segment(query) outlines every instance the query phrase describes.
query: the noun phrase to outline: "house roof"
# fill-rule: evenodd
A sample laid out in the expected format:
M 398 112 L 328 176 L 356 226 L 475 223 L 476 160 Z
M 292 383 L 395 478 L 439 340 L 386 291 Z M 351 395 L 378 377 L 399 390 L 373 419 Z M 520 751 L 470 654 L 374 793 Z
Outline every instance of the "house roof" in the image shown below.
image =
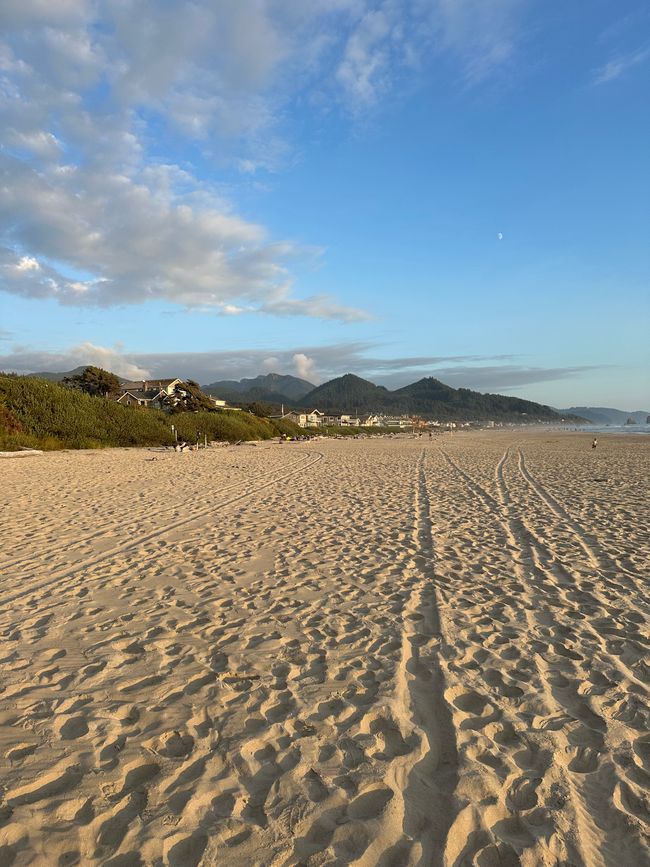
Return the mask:
M 160 394 L 161 390 L 160 388 L 151 388 L 144 390 L 143 389 L 127 388 L 122 391 L 118 400 L 127 395 L 127 394 L 138 400 L 153 400 Z
M 155 388 L 159 390 L 163 388 L 166 388 L 173 383 L 177 382 L 181 382 L 181 380 L 177 378 L 170 378 L 166 379 L 150 379 L 134 381 L 121 381 L 120 384 L 123 389 L 131 391 L 135 389 L 139 390 Z

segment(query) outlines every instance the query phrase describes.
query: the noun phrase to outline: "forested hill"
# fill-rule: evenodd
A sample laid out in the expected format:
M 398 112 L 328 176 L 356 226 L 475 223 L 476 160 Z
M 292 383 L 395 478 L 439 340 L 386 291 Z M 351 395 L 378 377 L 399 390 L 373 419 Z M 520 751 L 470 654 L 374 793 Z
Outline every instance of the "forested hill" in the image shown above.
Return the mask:
M 312 383 L 294 376 L 271 373 L 251 378 L 238 380 L 221 380 L 202 386 L 202 390 L 207 393 L 233 402 L 267 401 L 273 403 L 278 403 L 282 402 L 290 404 L 300 400 L 315 387 Z
M 485 394 L 467 389 L 455 389 L 432 377 L 424 378 L 410 385 L 394 391 L 390 391 L 352 374 L 347 374 L 322 385 L 307 394 L 300 402 L 303 407 L 316 407 L 324 411 L 353 412 L 382 412 L 400 414 L 413 414 L 443 420 L 461 420 L 488 419 L 525 422 L 540 421 L 560 421 L 564 417 L 547 406 L 523 399 L 493 394 Z
M 313 389 L 301 401 L 301 406 L 315 408 L 323 410 L 358 411 L 376 411 L 386 406 L 391 394 L 385 387 L 378 386 L 353 374 L 348 374 L 327 382 Z

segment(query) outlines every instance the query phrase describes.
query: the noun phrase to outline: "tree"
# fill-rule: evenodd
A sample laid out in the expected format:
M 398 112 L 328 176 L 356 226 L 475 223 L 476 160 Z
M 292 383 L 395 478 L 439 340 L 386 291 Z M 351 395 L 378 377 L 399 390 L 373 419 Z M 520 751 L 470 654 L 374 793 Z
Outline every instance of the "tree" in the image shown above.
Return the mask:
M 245 409 L 252 414 L 260 418 L 269 417 L 273 412 L 273 408 L 269 404 L 259 401 L 255 401 L 246 405 Z
M 161 401 L 161 406 L 168 406 L 174 412 L 184 412 L 215 411 L 214 405 L 206 394 L 202 392 L 198 383 L 192 380 L 189 380 L 176 386 L 172 395 L 165 396 Z
M 67 377 L 63 379 L 64 384 L 77 388 L 91 395 L 96 395 L 107 396 L 109 393 L 119 391 L 120 387 L 120 382 L 118 377 L 109 371 L 93 366 L 87 366 L 82 373 L 71 377 Z

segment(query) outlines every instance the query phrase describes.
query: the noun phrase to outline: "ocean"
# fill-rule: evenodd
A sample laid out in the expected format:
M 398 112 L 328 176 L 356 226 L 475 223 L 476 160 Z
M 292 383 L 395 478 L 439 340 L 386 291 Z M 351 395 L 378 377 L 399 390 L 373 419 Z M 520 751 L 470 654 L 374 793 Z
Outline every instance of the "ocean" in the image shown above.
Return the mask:
M 644 434 L 650 434 L 650 425 L 646 424 L 635 424 L 633 425 L 590 425 L 582 427 L 581 430 L 589 433 L 600 434 L 633 435 Z

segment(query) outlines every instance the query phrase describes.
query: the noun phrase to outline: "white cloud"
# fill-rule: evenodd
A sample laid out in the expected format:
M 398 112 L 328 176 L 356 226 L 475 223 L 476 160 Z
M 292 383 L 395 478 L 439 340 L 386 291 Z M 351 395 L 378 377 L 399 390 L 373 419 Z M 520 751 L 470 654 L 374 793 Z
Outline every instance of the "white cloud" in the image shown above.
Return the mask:
M 231 315 L 254 312 L 358 321 L 368 315 L 329 296 L 295 297 L 290 263 L 312 253 L 292 240 L 274 240 L 264 227 L 238 216 L 231 204 L 190 166 L 150 156 L 152 141 L 164 148 L 167 133 L 200 143 L 205 159 L 229 157 L 244 174 L 275 167 L 287 157 L 279 123 L 294 100 L 318 91 L 329 105 L 343 103 L 355 110 L 376 103 L 437 39 L 441 46 L 483 64 L 481 75 L 505 58 L 512 43 L 512 19 L 517 0 L 495 0 L 488 15 L 477 0 L 313 0 L 240 0 L 236 3 L 186 0 L 163 5 L 153 0 L 5 0 L 0 9 L 0 287 L 26 297 L 53 297 L 63 304 L 108 306 L 162 299 L 189 307 Z M 40 269 L 21 270 L 17 264 L 25 257 L 39 261 Z
M 0 155 L 0 170 L 10 182 L 0 190 L 0 221 L 10 228 L 0 257 L 6 290 L 29 297 L 54 297 L 64 304 L 106 305 L 139 303 L 157 297 L 179 304 L 233 314 L 258 310 L 279 315 L 292 314 L 349 320 L 361 318 L 361 312 L 322 298 L 301 300 L 290 297 L 292 282 L 287 263 L 296 256 L 309 254 L 289 242 L 272 242 L 263 227 L 244 220 L 223 209 L 221 203 L 191 205 L 177 188 L 176 180 L 166 175 L 135 173 L 131 178 L 124 174 L 99 174 L 81 167 L 68 172 L 38 171 L 16 158 Z M 19 267 L 25 256 L 53 263 L 36 271 Z M 79 281 L 78 271 L 89 276 Z
M 61 155 L 61 144 L 56 137 L 52 133 L 41 130 L 35 130 L 28 132 L 11 129 L 7 131 L 5 142 L 11 147 L 19 149 L 23 149 L 45 160 L 56 159 Z
M 276 356 L 270 356 L 262 360 L 261 365 L 262 369 L 267 373 L 273 372 L 281 369 L 281 363 L 280 359 Z
M 19 272 L 34 271 L 40 271 L 40 266 L 37 260 L 32 257 L 24 256 L 19 259 L 15 265 L 15 270 Z
M 368 11 L 348 39 L 342 60 L 337 71 L 337 79 L 354 103 L 364 105 L 374 103 L 388 85 L 391 34 L 392 26 L 386 11 L 381 8 Z
M 309 357 L 304 353 L 297 353 L 293 355 L 293 360 L 296 372 L 299 377 L 308 381 L 313 381 L 315 364 L 315 360 Z

